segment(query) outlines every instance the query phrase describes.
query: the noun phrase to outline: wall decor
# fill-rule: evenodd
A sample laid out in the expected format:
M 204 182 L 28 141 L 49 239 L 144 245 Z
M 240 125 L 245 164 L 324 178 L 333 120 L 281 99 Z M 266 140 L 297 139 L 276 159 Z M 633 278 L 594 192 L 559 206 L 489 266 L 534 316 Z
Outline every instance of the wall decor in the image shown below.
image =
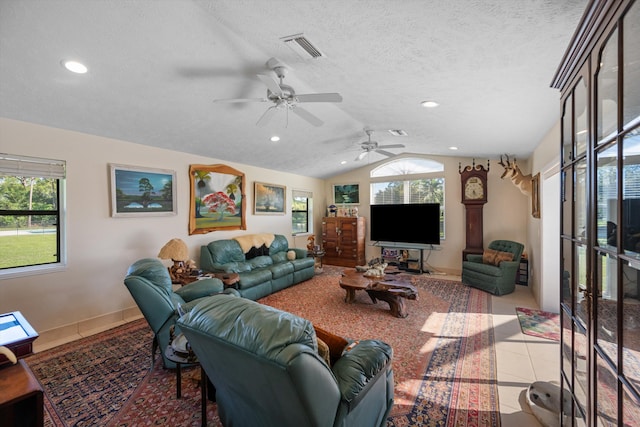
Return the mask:
M 333 185 L 334 204 L 338 205 L 355 204 L 359 204 L 359 184 L 345 184 L 343 185 Z
M 531 191 L 532 211 L 532 216 L 535 218 L 540 218 L 540 201 L 539 196 L 540 188 L 539 190 L 540 182 L 540 175 L 538 172 L 532 179 L 531 183 L 532 185 Z
M 286 186 L 256 182 L 254 184 L 254 215 L 284 215 L 286 206 Z
M 176 192 L 176 171 L 169 170 L 114 164 L 109 164 L 111 182 L 110 186 L 111 194 L 111 217 L 165 216 L 177 215 Z
M 245 174 L 227 165 L 215 164 L 217 165 L 190 165 L 189 171 L 190 181 L 190 195 L 189 234 L 203 234 L 218 230 L 246 230 L 245 203 L 246 199 L 245 192 Z

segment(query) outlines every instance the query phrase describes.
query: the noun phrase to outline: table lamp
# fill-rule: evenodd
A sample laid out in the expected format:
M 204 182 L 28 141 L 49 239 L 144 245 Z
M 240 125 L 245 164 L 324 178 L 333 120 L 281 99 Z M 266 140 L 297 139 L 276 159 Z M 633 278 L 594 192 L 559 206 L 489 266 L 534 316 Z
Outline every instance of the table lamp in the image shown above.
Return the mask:
M 173 282 L 176 281 L 180 275 L 186 273 L 185 261 L 189 260 L 189 253 L 188 248 L 185 242 L 178 238 L 172 239 L 163 246 L 158 255 L 159 259 L 171 259 L 174 264 L 168 269 Z

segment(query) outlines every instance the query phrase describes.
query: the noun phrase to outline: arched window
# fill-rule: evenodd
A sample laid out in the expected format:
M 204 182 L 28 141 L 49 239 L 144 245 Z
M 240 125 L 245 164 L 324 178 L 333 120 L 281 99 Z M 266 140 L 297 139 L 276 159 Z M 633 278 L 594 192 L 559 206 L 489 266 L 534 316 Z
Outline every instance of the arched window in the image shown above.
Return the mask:
M 445 181 L 443 164 L 434 160 L 423 158 L 401 158 L 381 165 L 371 171 L 370 193 L 371 197 L 370 204 L 401 204 L 424 203 L 440 203 L 440 238 L 445 239 L 444 218 L 444 188 Z

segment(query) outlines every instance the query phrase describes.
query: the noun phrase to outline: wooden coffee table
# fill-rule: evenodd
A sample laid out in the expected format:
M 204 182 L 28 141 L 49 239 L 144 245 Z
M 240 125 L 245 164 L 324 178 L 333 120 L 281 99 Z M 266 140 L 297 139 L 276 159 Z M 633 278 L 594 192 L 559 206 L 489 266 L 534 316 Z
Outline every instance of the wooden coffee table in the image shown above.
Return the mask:
M 413 284 L 412 278 L 405 275 L 386 275 L 383 277 L 368 277 L 361 273 L 354 270 L 345 270 L 342 274 L 340 281 L 340 287 L 346 290 L 345 303 L 353 303 L 355 300 L 356 291 L 365 290 L 373 302 L 376 303 L 378 299 L 387 302 L 390 308 L 391 314 L 396 317 L 405 318 L 408 314 L 404 301 L 406 299 L 416 300 L 418 295 L 417 289 Z

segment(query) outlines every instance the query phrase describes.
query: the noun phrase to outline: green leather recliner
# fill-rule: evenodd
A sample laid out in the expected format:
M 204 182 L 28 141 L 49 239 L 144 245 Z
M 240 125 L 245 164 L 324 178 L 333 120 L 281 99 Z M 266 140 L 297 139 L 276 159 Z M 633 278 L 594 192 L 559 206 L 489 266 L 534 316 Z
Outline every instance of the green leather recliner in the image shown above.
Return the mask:
M 318 354 L 316 333 L 310 321 L 241 297 L 219 294 L 200 303 L 177 321 L 209 378 L 215 387 L 219 416 L 223 425 L 238 427 L 301 427 L 374 427 L 386 425 L 386 419 L 393 405 L 394 380 L 391 365 L 393 351 L 388 344 L 377 340 L 362 340 L 348 350 L 330 367 Z
M 169 330 L 178 317 L 177 309 L 179 303 L 184 311 L 188 311 L 204 297 L 223 292 L 224 284 L 217 278 L 199 280 L 173 292 L 171 279 L 167 269 L 158 258 L 146 258 L 137 261 L 129 267 L 124 282 L 148 323 L 154 334 L 151 352 L 152 363 L 151 368 L 153 368 L 156 351 L 159 345 L 165 368 L 175 368 L 175 363 L 169 360 L 164 356 L 164 352 L 169 343 Z
M 504 252 L 508 252 L 513 254 L 513 261 L 501 261 L 498 266 L 483 263 L 483 255 L 471 254 L 467 255 L 467 261 L 463 261 L 462 272 L 462 283 L 475 287 L 496 295 L 503 295 L 511 293 L 515 290 L 515 282 L 516 276 L 524 246 L 520 243 L 507 240 L 494 240 L 488 246 L 489 249 Z

